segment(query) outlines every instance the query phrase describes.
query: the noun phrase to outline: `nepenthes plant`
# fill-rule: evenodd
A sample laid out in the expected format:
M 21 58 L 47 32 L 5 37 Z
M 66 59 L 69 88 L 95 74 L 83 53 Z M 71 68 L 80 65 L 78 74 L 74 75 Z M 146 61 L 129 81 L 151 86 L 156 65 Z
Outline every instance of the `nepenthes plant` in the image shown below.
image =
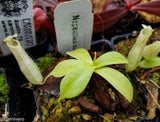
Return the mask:
M 158 0 L 141 3 L 142 0 L 124 0 L 122 5 L 119 4 L 119 1 L 114 1 L 110 0 L 112 1 L 106 2 L 107 3 L 103 6 L 103 10 L 99 13 L 94 14 L 94 28 L 93 32 L 96 33 L 104 31 L 104 30 L 109 28 L 115 24 L 120 20 L 125 17 L 125 16 L 129 14 L 129 12 L 136 11 L 140 11 L 144 12 L 158 16 L 160 16 L 160 1 Z M 42 6 L 44 6 L 53 8 L 52 10 L 54 11 L 54 9 L 57 5 L 61 3 L 67 1 L 61 0 L 60 1 L 54 0 L 49 1 L 43 0 L 34 0 L 35 4 Z M 52 13 L 54 13 L 53 11 Z
M 129 63 L 128 62 L 120 53 L 114 52 L 109 52 L 104 54 L 98 58 L 96 58 L 96 53 L 93 60 L 91 58 L 87 50 L 86 50 L 82 48 L 71 51 L 65 53 L 74 58 L 76 59 L 71 59 L 65 60 L 57 64 L 57 65 L 54 69 L 45 79 L 52 75 L 55 77 L 60 77 L 64 76 L 64 77 L 61 82 L 60 87 L 60 94 L 59 101 L 66 98 L 72 98 L 78 96 L 87 86 L 90 80 L 93 73 L 95 73 L 101 76 L 106 80 L 117 90 L 130 102 L 132 101 L 133 93 L 132 85 L 131 85 L 129 81 L 123 74 L 116 70 L 112 68 L 111 69 L 108 65 Z M 109 67 L 105 67 L 106 66 L 107 66 Z
M 35 63 L 27 54 L 23 48 L 17 40 L 13 39 L 16 35 L 12 36 L 8 36 L 4 41 L 9 48 L 12 53 L 15 57 L 18 63 L 21 70 L 25 76 L 31 83 L 36 85 L 40 85 L 44 84 L 47 78 L 52 75 L 55 77 L 60 77 L 65 76 L 62 81 L 60 85 L 60 94 L 59 101 L 66 98 L 72 98 L 78 96 L 86 87 L 89 82 L 91 77 L 93 73 L 95 73 L 101 76 L 105 79 L 117 90 L 130 102 L 132 101 L 133 95 L 133 91 L 132 86 L 128 79 L 123 74 L 118 71 L 114 69 L 109 67 L 105 67 L 106 65 L 119 64 L 123 64 L 128 63 L 127 59 L 119 53 L 117 52 L 109 52 L 104 54 L 100 57 L 96 59 L 96 53 L 95 55 L 93 60 L 92 60 L 90 55 L 89 55 L 88 51 L 82 48 L 67 52 L 67 54 L 75 58 L 76 59 L 70 59 L 60 62 L 54 69 L 47 77 L 43 79 L 43 78 L 38 67 Z

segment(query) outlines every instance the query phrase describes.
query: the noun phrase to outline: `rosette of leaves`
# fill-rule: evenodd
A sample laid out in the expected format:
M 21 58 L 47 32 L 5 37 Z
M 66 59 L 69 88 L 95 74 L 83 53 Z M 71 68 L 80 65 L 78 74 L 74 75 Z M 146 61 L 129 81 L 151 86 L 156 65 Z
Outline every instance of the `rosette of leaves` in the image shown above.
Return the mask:
M 93 73 L 95 73 L 101 76 L 106 80 L 131 103 L 133 96 L 133 90 L 132 86 L 130 82 L 123 74 L 116 70 L 108 66 L 108 65 L 119 64 L 124 64 L 128 63 L 127 59 L 119 53 L 114 51 L 109 52 L 104 54 L 98 58 L 96 60 L 96 52 L 93 61 L 87 50 L 81 48 L 71 51 L 67 52 L 68 55 L 75 58 L 76 59 L 71 59 L 65 60 L 57 64 L 53 71 L 48 75 L 45 79 L 52 75 L 55 77 L 60 77 L 64 76 L 64 77 L 61 82 L 60 87 L 60 94 L 59 101 L 66 98 L 72 98 L 78 96 L 86 87 L 90 80 Z

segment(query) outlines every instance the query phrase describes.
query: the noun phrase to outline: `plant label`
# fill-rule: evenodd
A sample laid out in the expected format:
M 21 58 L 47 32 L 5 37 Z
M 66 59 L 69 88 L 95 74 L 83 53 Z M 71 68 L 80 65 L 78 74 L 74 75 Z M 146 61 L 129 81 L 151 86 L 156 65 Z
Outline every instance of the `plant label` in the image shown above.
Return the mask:
M 33 19 L 33 7 L 32 0 L 1 0 L 0 3 L 0 47 L 2 52 L 4 56 L 10 54 L 8 47 L 1 41 L 5 38 L 10 35 L 13 35 L 17 33 L 18 35 L 17 39 L 25 49 L 28 48 L 32 47 L 36 45 L 35 34 Z
M 91 44 L 91 40 L 93 27 L 93 22 L 92 5 L 90 1 L 91 0 L 74 0 L 76 1 L 65 2 L 58 5 L 55 10 L 54 13 L 55 20 L 54 21 L 56 32 L 56 36 L 57 40 L 58 50 L 61 54 L 65 55 L 66 52 L 69 51 L 79 48 L 91 49 L 90 48 Z

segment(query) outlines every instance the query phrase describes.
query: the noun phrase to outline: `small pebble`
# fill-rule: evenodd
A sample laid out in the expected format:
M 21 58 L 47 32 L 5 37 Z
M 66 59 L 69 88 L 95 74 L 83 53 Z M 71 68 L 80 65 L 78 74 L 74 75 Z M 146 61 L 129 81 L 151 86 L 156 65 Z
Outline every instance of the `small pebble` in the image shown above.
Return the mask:
M 50 99 L 48 104 L 49 108 L 53 105 L 55 104 L 55 98 L 52 98 Z
M 86 114 L 82 114 L 82 118 L 87 121 L 92 119 L 92 117 L 90 115 Z
M 69 111 L 69 113 L 81 113 L 81 110 L 79 106 L 76 106 L 72 107 Z
M 66 102 L 66 108 L 71 108 L 72 104 L 72 102 L 73 101 L 69 100 L 67 101 Z

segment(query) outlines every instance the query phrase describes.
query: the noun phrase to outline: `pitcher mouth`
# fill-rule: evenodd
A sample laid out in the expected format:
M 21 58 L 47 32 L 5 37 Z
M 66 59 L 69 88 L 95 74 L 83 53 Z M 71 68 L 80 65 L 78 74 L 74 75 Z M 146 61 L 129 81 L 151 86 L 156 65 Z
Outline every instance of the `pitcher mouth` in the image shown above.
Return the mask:
M 13 38 L 18 36 L 17 35 L 16 33 L 15 35 L 9 36 L 2 41 L 7 44 L 9 48 L 10 47 L 15 48 L 21 44 L 16 40 Z

